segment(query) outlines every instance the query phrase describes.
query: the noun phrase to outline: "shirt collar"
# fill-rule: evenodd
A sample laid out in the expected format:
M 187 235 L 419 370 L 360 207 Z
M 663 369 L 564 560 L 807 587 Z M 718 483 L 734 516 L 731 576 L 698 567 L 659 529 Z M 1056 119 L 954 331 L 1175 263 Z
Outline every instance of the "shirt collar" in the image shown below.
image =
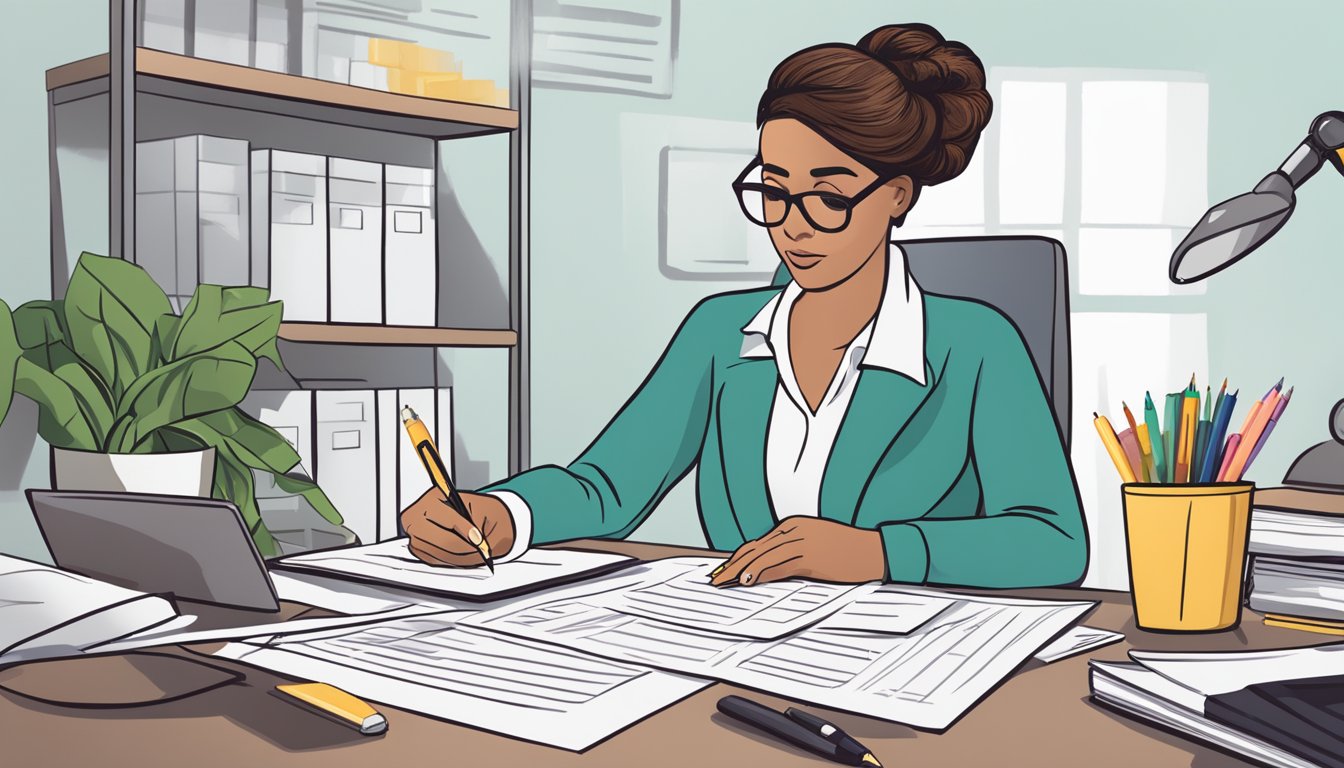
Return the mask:
M 922 386 L 926 384 L 924 349 L 925 323 L 922 291 L 909 273 L 905 252 L 893 242 L 888 249 L 888 268 L 883 295 L 874 321 L 856 339 L 855 349 L 863 348 L 862 364 L 867 367 L 877 367 L 906 376 Z M 772 297 L 741 330 L 744 335 L 740 356 L 746 358 L 769 358 L 775 356 L 769 341 L 776 322 L 787 322 L 788 313 L 780 308 L 790 308 L 803 291 L 796 282 L 790 281 L 781 292 Z

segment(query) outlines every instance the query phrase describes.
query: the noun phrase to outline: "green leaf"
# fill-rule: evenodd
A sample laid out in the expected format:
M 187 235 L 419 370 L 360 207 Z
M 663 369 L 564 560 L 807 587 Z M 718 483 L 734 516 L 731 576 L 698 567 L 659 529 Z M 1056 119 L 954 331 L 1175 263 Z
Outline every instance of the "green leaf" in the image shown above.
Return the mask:
M 264 289 L 247 287 L 225 288 L 215 285 L 200 285 L 184 312 L 179 329 L 169 349 L 168 359 L 176 360 L 192 354 L 208 351 L 230 342 L 238 342 L 256 357 L 266 357 L 282 368 L 276 340 L 281 321 L 282 307 L 279 302 L 268 302 L 268 294 Z
M 153 370 L 136 381 L 122 398 L 122 406 L 108 440 L 115 452 L 128 452 L 158 430 L 178 422 L 231 408 L 246 396 L 255 374 L 257 363 L 252 354 L 236 341 L 230 341 L 207 352 L 195 354 Z
M 343 523 L 343 517 L 318 485 L 307 478 L 293 474 L 274 474 L 275 480 L 278 487 L 288 493 L 300 493 L 324 519 L 331 523 L 339 525 Z
M 11 404 L 14 391 L 17 365 L 21 357 L 22 350 L 15 331 L 15 325 L 9 306 L 0 299 L 0 425 L 4 422 Z
M 278 544 L 263 522 L 255 497 L 255 482 L 251 469 L 226 445 L 217 445 L 215 475 L 212 491 L 214 497 L 232 502 L 239 510 L 244 523 L 263 558 L 275 557 L 280 553 Z
M 69 347 L 60 302 L 46 301 L 32 301 L 13 311 L 13 320 L 23 357 L 43 369 L 53 374 L 68 385 L 97 442 L 101 445 L 114 420 L 112 393 L 96 372 Z
M 174 344 L 181 325 L 181 318 L 170 313 L 159 317 L 156 321 L 152 337 L 151 357 L 156 367 L 170 362 L 168 354 Z
M 151 363 L 152 334 L 158 317 L 172 311 L 165 294 L 143 269 L 122 260 L 83 253 L 69 282 L 63 309 L 71 347 L 108 385 L 115 399 L 119 400 L 137 378 L 153 367 Z
M 249 466 L 258 469 L 281 474 L 288 472 L 298 465 L 300 457 L 290 444 L 274 429 L 253 419 L 237 407 L 173 424 L 171 428 L 193 434 L 210 445 L 227 444 L 232 451 Z
M 26 350 L 48 345 L 54 343 L 66 343 L 68 339 L 68 332 L 65 325 L 63 302 L 59 300 L 28 301 L 13 311 L 14 325 L 19 345 Z
M 25 358 L 21 357 L 17 361 L 14 390 L 39 404 L 39 434 L 50 444 L 55 447 L 85 450 L 100 450 L 104 448 L 95 437 L 76 395 L 68 383 Z

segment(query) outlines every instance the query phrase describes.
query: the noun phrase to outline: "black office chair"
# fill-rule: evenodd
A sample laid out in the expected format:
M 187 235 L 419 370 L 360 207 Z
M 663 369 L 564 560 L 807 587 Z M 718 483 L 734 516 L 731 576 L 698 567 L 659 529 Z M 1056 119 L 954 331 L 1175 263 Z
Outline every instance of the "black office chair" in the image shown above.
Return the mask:
M 1069 281 L 1064 247 L 1056 240 L 1034 236 L 999 236 L 899 241 L 907 256 L 910 272 L 925 293 L 974 299 L 995 307 L 1016 326 L 1035 365 L 1053 409 L 1067 451 L 1071 440 L 1071 374 L 1069 320 Z M 786 284 L 791 277 L 783 263 L 775 273 L 774 284 Z

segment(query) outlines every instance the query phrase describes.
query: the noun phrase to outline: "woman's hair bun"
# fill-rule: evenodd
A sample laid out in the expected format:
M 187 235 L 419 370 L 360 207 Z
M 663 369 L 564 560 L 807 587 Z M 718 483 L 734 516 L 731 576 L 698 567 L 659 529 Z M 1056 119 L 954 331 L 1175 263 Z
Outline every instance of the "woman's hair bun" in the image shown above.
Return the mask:
M 934 28 L 924 24 L 885 25 L 866 34 L 857 45 L 831 43 L 810 47 L 788 57 L 775 68 L 757 109 L 757 124 L 776 118 L 796 118 L 880 174 L 909 176 L 918 186 L 939 184 L 957 176 L 968 166 L 980 136 L 991 116 L 992 101 L 985 87 L 985 70 L 978 57 L 964 44 L 947 40 Z
M 872 30 L 860 40 L 857 47 L 883 63 L 899 77 L 906 89 L 931 101 L 939 116 L 938 140 L 942 141 L 942 158 L 932 163 L 931 183 L 955 177 L 968 165 L 979 136 L 989 121 L 992 109 L 991 99 L 987 91 L 985 70 L 979 58 L 963 43 L 945 40 L 938 30 L 926 24 L 913 23 L 902 25 L 888 25 Z
M 857 47 L 884 63 L 900 77 L 908 89 L 922 95 L 932 95 L 950 92 L 982 90 L 985 86 L 985 73 L 981 62 L 969 48 L 962 43 L 945 41 L 941 34 L 931 26 L 923 24 L 883 26 L 871 31 L 860 40 Z

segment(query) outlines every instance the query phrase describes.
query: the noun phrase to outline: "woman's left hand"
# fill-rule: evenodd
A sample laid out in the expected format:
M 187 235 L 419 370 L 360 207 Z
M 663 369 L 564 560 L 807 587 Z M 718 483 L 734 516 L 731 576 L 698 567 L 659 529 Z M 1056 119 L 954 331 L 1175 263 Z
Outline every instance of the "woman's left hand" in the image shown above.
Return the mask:
M 736 583 L 747 586 L 796 577 L 839 583 L 859 583 L 882 579 L 885 575 L 885 556 L 880 533 L 875 530 L 858 528 L 822 518 L 791 517 L 780 522 L 768 533 L 739 547 L 712 579 L 711 584 L 721 586 Z

